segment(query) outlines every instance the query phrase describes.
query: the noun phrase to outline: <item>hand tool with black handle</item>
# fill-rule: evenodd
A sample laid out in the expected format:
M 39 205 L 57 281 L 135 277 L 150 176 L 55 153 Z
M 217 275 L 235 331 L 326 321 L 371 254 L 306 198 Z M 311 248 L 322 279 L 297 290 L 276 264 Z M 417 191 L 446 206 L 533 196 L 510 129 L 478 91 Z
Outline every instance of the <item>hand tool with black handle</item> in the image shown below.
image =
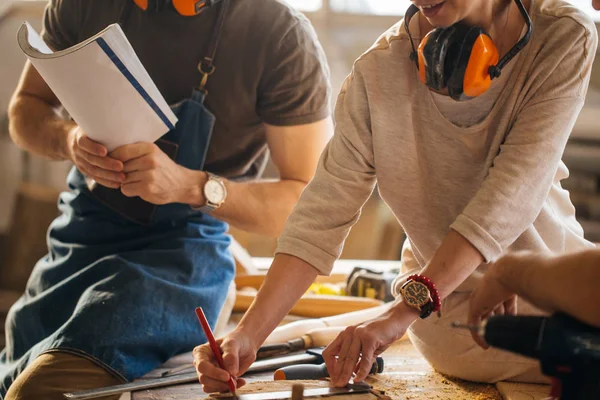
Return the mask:
M 313 364 L 306 364 L 292 365 L 278 369 L 274 374 L 274 380 L 317 380 L 329 377 L 329 373 L 325 363 L 317 365 Z M 369 375 L 382 373 L 384 368 L 384 361 L 382 357 L 377 357 L 370 370 Z

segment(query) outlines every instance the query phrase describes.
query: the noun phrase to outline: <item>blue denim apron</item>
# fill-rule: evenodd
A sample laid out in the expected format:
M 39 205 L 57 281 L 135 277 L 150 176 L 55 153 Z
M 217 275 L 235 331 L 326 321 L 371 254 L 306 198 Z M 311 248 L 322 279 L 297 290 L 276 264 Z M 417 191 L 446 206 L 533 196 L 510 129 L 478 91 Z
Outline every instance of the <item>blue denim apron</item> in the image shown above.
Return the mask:
M 70 191 L 62 193 L 59 199 L 59 208 L 62 213 L 50 226 L 48 234 L 49 253 L 35 265 L 24 294 L 10 310 L 6 324 L 7 346 L 0 354 L 0 399 L 4 397 L 13 380 L 40 354 L 51 351 L 67 351 L 90 358 L 111 372 L 130 381 L 137 378 L 160 365 L 174 355 L 189 351 L 195 346 L 206 341 L 194 313 L 194 307 L 202 306 L 210 323 L 214 327 L 234 275 L 234 262 L 229 250 L 230 240 L 225 223 L 182 204 L 170 204 L 158 207 L 151 224 L 144 226 L 125 218 L 99 202 L 88 190 L 83 175 L 74 167 L 68 177 Z M 173 107 L 179 121 L 175 128 L 162 138 L 178 144 L 176 163 L 195 170 L 202 169 L 215 118 L 204 106 L 205 91 L 195 90 L 190 98 Z

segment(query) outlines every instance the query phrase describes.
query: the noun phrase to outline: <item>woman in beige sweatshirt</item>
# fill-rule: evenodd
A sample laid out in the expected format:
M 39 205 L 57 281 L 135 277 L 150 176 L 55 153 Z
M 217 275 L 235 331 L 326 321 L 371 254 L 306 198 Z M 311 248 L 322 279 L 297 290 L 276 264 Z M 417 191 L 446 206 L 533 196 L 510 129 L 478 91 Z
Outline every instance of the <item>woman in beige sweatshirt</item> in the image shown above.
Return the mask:
M 205 391 L 225 390 L 229 375 L 240 376 L 252 362 L 257 349 L 319 273 L 328 274 L 342 250 L 344 240 L 376 185 L 408 236 L 402 258 L 404 270 L 422 274 L 434 282 L 442 299 L 441 317 L 435 314 L 420 320 L 418 311 L 408 306 L 399 298 L 383 316 L 348 329 L 328 347 L 325 356 L 334 385 L 346 385 L 360 359 L 356 380 L 364 379 L 374 357 L 407 332 L 414 344 L 438 371 L 464 379 L 488 382 L 511 380 L 536 382 L 543 379 L 535 362 L 495 350 L 482 351 L 467 333 L 450 329 L 450 321 L 467 319 L 469 295 L 490 263 L 505 253 L 523 249 L 560 252 L 591 247 L 575 217 L 574 208 L 560 182 L 569 175 L 560 157 L 584 101 L 597 42 L 596 28 L 589 18 L 564 0 L 524 0 L 534 29 L 528 45 L 511 61 L 483 95 L 467 101 L 456 102 L 443 93 L 433 92 L 419 81 L 417 68 L 410 58 L 411 45 L 402 21 L 391 28 L 356 62 L 339 95 L 336 110 L 336 132 L 322 156 L 317 173 L 301 197 L 279 241 L 277 255 L 256 300 L 236 329 L 221 342 L 227 371 L 218 368 L 207 346 L 196 348 L 196 365 Z M 504 56 L 525 32 L 525 24 L 513 0 L 413 0 L 422 10 L 410 22 L 410 31 L 416 44 L 432 27 L 448 26 L 459 21 L 485 28 Z M 516 303 L 510 301 L 497 307 L 496 313 L 515 312 Z M 536 312 L 529 304 L 519 302 L 519 312 Z M 429 5 L 437 5 L 436 12 L 425 10 Z

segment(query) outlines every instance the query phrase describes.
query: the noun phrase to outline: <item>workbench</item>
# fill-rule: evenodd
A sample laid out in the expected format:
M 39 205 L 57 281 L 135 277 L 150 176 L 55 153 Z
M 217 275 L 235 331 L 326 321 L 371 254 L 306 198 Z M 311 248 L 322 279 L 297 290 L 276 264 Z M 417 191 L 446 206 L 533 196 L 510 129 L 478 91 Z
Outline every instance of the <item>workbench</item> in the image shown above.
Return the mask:
M 383 355 L 386 364 L 384 373 L 371 377 L 368 381 L 374 388 L 384 392 L 393 399 L 428 400 L 468 400 L 472 399 L 483 400 L 499 400 L 503 398 L 493 385 L 477 384 L 447 378 L 435 372 L 417 351 L 408 340 L 401 340 L 391 347 Z M 172 387 L 132 393 L 132 400 L 195 400 L 204 399 L 208 397 L 202 390 L 200 385 L 195 383 Z M 157 377 L 164 371 L 191 362 L 191 354 L 176 357 L 159 369 L 148 375 L 148 377 Z M 269 388 L 269 383 L 257 384 L 256 382 L 272 381 L 272 373 L 262 373 L 245 377 L 250 385 L 258 385 L 262 388 Z M 364 395 L 334 397 L 337 399 L 350 398 L 358 400 L 371 398 Z
M 504 395 L 505 400 L 541 400 L 547 397 L 548 388 L 541 385 L 532 385 L 508 383 L 498 383 L 499 392 L 494 385 L 472 383 L 446 377 L 436 372 L 432 368 L 417 351 L 406 337 L 390 347 L 383 355 L 385 362 L 385 373 L 368 378 L 367 382 L 376 389 L 384 392 L 392 399 L 405 400 L 502 400 Z M 205 399 L 210 397 L 203 392 L 199 382 L 171 387 L 136 392 L 132 394 L 131 400 L 194 400 Z M 347 274 L 357 265 L 366 265 L 375 270 L 386 270 L 399 268 L 401 263 L 394 261 L 337 260 L 334 269 L 334 273 Z M 275 391 L 279 389 L 273 381 L 273 372 L 244 376 L 249 385 L 253 385 L 257 388 Z M 186 364 L 191 365 L 192 357 L 190 353 L 172 359 L 160 368 L 148 374 L 145 378 L 158 377 L 163 372 Z M 267 258 L 254 258 L 253 263 L 258 271 L 266 272 L 273 259 Z M 352 399 L 357 400 L 374 400 L 375 397 L 357 395 L 355 396 L 335 396 L 336 400 Z M 241 315 L 234 314 L 229 329 L 233 329 Z M 290 322 L 298 318 L 288 316 L 284 322 Z

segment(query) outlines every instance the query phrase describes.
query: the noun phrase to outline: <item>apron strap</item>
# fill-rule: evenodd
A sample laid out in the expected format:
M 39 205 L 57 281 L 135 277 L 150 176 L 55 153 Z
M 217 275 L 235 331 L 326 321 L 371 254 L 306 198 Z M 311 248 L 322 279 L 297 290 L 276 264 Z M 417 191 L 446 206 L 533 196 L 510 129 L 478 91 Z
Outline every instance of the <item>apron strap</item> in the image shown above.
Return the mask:
M 133 1 L 125 1 L 122 9 L 120 15 L 119 20 L 118 22 L 121 27 L 123 31 L 125 31 L 126 23 L 129 18 L 133 4 Z
M 208 77 L 214 73 L 216 69 L 214 65 L 214 61 L 219 42 L 220 39 L 225 17 L 229 3 L 229 0 L 222 0 L 222 4 L 220 6 L 215 28 L 212 33 L 207 54 L 209 54 L 198 64 L 198 69 L 202 75 L 202 78 L 198 89 L 206 93 L 207 93 L 206 86 L 208 79 Z

